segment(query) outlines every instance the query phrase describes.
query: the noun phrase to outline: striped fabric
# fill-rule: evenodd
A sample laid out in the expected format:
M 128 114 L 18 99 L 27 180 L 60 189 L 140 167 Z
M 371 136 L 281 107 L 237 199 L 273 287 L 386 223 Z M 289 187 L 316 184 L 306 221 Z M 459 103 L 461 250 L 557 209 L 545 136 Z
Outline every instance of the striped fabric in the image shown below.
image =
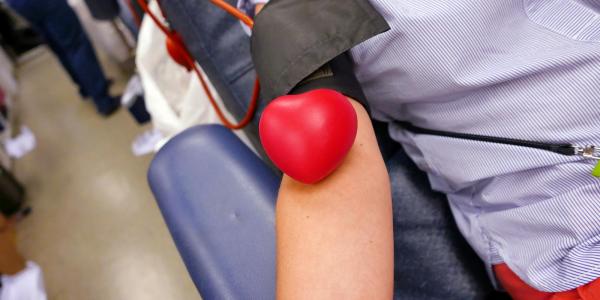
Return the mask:
M 370 0 L 390 24 L 392 29 L 361 44 L 351 51 L 356 63 L 356 73 L 364 88 L 375 118 L 391 122 L 390 133 L 429 176 L 433 188 L 447 194 L 456 220 L 461 231 L 490 269 L 492 265 L 504 262 L 523 280 L 539 290 L 552 292 L 570 290 L 600 277 L 600 180 L 591 175 L 595 162 L 527 148 L 408 133 L 393 124 L 394 120 L 406 120 L 420 127 L 458 132 L 538 141 L 600 146 L 600 0 Z

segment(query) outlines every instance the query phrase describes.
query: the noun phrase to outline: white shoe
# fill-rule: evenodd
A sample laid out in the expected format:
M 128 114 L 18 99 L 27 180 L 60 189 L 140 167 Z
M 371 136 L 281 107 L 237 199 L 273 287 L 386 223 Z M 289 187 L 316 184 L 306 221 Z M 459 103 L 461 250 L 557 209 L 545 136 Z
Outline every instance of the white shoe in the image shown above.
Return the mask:
M 28 127 L 24 126 L 21 129 L 20 133 L 17 137 L 9 139 L 5 142 L 4 146 L 6 151 L 10 157 L 18 159 L 22 157 L 28 153 L 34 150 L 36 146 L 36 140 L 35 136 L 31 130 Z
M 151 153 L 156 149 L 158 144 L 164 139 L 164 135 L 160 131 L 156 129 L 150 129 L 141 134 L 137 136 L 132 144 L 132 151 L 135 156 L 140 156 Z

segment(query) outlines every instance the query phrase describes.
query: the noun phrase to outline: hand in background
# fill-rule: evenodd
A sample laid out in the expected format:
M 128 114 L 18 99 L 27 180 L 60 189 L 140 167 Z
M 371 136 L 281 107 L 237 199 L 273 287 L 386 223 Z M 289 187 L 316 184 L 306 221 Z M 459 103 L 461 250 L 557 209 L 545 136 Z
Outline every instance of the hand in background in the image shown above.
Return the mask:
M 265 4 L 257 4 L 255 7 L 255 15 L 256 15 L 261 11 Z

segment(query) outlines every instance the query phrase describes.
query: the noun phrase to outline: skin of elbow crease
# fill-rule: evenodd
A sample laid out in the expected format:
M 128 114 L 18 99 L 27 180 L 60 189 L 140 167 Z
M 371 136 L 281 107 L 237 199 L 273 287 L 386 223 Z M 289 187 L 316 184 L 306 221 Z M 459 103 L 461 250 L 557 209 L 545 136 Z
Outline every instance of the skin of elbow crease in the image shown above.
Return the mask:
M 356 141 L 341 166 L 325 180 L 313 185 L 302 184 L 286 176 L 283 178 L 278 199 L 276 217 L 277 247 L 278 299 L 323 299 L 327 298 L 352 299 L 391 299 L 393 287 L 393 244 L 391 194 L 389 178 L 374 135 L 368 115 L 362 106 L 352 101 L 357 113 L 359 126 Z

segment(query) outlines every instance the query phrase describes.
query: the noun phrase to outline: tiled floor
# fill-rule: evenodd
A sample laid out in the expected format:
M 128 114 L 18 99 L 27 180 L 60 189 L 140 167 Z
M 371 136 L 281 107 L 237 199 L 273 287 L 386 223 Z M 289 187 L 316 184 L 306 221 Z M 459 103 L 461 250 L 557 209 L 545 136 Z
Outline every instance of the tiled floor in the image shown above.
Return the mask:
M 129 149 L 133 138 L 145 129 L 137 125 L 124 109 L 106 120 L 97 116 L 91 103 L 80 100 L 76 89 L 50 53 L 46 51 L 18 68 L 21 94 L 19 114 L 21 121 L 32 129 L 38 140 L 38 146 L 33 152 L 16 162 L 16 173 L 27 189 L 29 203 L 33 208 L 33 213 L 18 226 L 19 241 L 23 254 L 40 264 L 44 272 L 49 299 L 69 300 L 74 299 L 162 299 L 199 299 L 198 294 L 183 265 L 148 187 L 145 176 L 151 157 L 134 157 Z M 115 67 L 105 63 L 106 70 L 115 80 L 115 90 L 120 91 L 127 80 Z

